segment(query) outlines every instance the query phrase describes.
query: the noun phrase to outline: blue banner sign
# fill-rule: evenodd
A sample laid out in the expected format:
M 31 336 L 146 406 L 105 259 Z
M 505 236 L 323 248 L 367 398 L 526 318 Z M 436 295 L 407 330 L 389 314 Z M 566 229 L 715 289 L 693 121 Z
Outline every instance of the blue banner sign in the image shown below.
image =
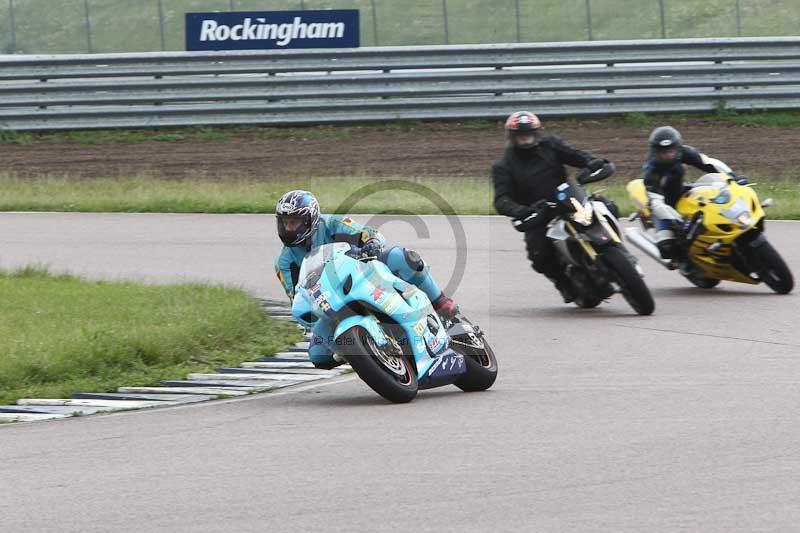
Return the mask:
M 263 49 L 316 48 L 349 48 L 360 47 L 359 11 L 351 9 L 346 10 L 319 10 L 258 12 L 190 13 L 185 14 L 186 38 L 186 50 L 193 51 Z

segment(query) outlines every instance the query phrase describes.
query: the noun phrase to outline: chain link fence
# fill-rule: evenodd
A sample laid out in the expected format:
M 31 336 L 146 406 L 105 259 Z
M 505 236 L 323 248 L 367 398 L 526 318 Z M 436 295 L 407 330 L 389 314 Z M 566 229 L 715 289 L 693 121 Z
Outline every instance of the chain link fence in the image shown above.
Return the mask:
M 104 53 L 113 52 L 177 51 L 185 49 L 184 16 L 185 12 L 338 9 L 359 9 L 361 14 L 361 46 L 384 46 L 497 43 L 707 37 L 789 36 L 797 34 L 797 23 L 800 19 L 800 0 L 391 0 L 0 0 L 0 52 L 11 54 Z

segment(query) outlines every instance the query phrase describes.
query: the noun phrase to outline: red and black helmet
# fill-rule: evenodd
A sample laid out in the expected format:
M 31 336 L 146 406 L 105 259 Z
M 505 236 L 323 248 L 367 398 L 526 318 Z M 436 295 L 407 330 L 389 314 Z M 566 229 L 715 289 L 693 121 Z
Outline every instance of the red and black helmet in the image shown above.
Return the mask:
M 514 148 L 525 149 L 533 148 L 538 142 L 539 131 L 541 128 L 541 123 L 538 117 L 534 114 L 528 111 L 518 111 L 511 114 L 507 119 L 505 123 L 505 130 L 510 143 Z M 517 136 L 533 134 L 533 142 L 519 143 Z

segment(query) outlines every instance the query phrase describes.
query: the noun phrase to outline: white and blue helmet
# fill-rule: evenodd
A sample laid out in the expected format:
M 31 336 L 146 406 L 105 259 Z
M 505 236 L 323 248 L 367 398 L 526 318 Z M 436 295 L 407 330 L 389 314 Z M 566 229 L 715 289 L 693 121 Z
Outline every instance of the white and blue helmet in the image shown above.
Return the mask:
M 286 246 L 299 246 L 306 242 L 313 234 L 319 224 L 320 216 L 319 203 L 312 193 L 302 190 L 294 190 L 284 194 L 279 200 L 276 207 L 276 216 L 278 233 L 281 240 Z

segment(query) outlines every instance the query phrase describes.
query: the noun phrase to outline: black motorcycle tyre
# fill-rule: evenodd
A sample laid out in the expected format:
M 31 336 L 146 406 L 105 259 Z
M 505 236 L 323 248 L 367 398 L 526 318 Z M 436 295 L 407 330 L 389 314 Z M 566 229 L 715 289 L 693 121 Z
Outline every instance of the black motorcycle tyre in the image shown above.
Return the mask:
M 601 255 L 602 259 L 620 286 L 623 295 L 631 307 L 640 315 L 649 315 L 653 313 L 655 305 L 652 295 L 644 280 L 635 267 L 620 249 L 611 247 L 603 251 Z
M 474 348 L 458 345 L 452 345 L 453 349 L 464 355 L 467 371 L 464 375 L 458 378 L 453 384 L 465 392 L 476 392 L 486 390 L 492 386 L 497 378 L 498 368 L 497 360 L 493 350 L 486 339 L 481 335 L 481 339 L 484 345 L 484 350 L 478 350 Z
M 759 276 L 770 289 L 779 294 L 787 294 L 793 290 L 794 284 L 793 276 L 787 265 L 781 256 L 769 242 L 765 242 L 756 249 L 759 256 L 759 262 L 763 265 L 760 271 L 758 272 Z
M 371 335 L 361 326 L 356 326 L 347 330 L 340 337 L 347 348 L 347 352 L 344 356 L 353 369 L 367 385 L 384 398 L 394 403 L 408 403 L 416 397 L 418 390 L 418 384 L 415 365 L 411 364 L 406 356 L 402 357 L 406 372 L 402 379 L 386 367 L 380 360 L 378 355 L 373 348 L 369 346 L 366 340 Z

